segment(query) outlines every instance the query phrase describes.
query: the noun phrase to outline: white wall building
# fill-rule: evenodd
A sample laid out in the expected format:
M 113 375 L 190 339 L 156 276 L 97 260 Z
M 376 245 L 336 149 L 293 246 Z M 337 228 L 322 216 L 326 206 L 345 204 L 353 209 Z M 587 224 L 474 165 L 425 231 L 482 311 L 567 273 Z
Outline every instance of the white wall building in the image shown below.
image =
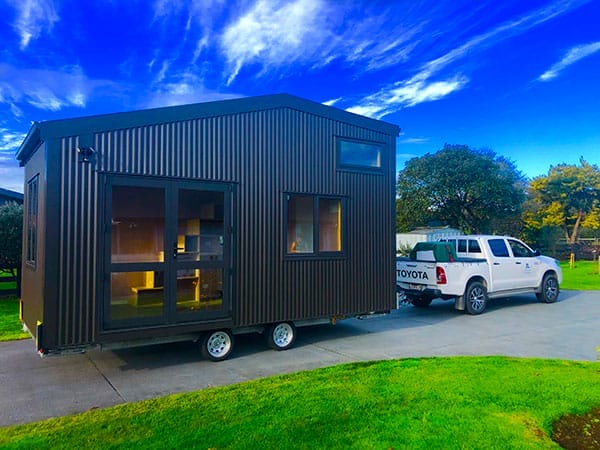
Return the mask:
M 417 242 L 428 241 L 437 241 L 443 238 L 446 238 L 463 235 L 462 231 L 449 227 L 426 227 L 422 228 L 418 228 L 407 233 L 396 233 L 396 247 L 397 251 L 401 246 L 409 246 L 412 248 Z

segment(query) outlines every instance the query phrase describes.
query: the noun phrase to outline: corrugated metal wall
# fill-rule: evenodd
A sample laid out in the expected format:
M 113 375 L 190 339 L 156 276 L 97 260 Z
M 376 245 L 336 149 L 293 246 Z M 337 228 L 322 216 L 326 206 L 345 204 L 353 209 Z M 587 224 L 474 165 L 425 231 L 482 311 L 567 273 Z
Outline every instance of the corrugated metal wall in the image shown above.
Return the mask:
M 99 234 L 98 176 L 92 164 L 78 162 L 78 138 L 67 138 L 62 140 L 60 149 L 61 155 L 60 202 L 61 220 L 59 228 L 60 241 L 58 260 L 58 288 L 57 321 L 58 341 L 59 347 L 94 342 L 97 311 L 97 289 L 101 267 L 98 260 L 101 255 L 98 246 Z
M 320 317 L 346 313 L 388 309 L 395 305 L 394 258 L 395 241 L 394 228 L 395 136 L 390 135 L 289 108 L 277 108 L 267 110 L 102 132 L 94 135 L 97 153 L 95 163 L 77 162 L 77 138 L 61 139 L 61 158 L 62 162 L 60 255 L 59 346 L 96 341 L 94 333 L 99 308 L 97 294 L 102 274 L 101 251 L 98 247 L 103 206 L 99 203 L 101 196 L 101 173 L 111 173 L 218 181 L 234 183 L 236 192 L 233 213 L 235 260 L 233 264 L 233 319 L 238 326 L 288 319 Z M 300 193 L 338 195 L 346 199 L 346 258 L 298 260 L 285 259 L 284 193 Z M 360 173 L 336 170 L 335 136 L 386 143 L 385 173 L 381 174 Z

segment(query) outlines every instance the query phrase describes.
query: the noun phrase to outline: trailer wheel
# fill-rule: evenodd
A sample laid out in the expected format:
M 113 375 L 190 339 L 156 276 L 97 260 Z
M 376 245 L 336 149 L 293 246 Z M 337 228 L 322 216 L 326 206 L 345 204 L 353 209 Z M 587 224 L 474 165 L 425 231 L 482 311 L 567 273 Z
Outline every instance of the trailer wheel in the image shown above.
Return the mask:
M 229 330 L 218 330 L 206 333 L 201 343 L 201 352 L 204 357 L 213 361 L 221 361 L 227 359 L 232 352 L 234 343 L 233 336 Z
M 294 344 L 296 336 L 296 328 L 292 322 L 282 322 L 270 325 L 266 332 L 267 345 L 271 348 L 280 351 L 289 349 Z
M 472 315 L 477 315 L 483 313 L 487 305 L 488 298 L 487 291 L 485 287 L 480 281 L 474 281 L 469 283 L 465 292 L 465 304 L 467 312 Z
M 558 281 L 555 275 L 548 273 L 543 278 L 541 285 L 541 292 L 535 294 L 537 298 L 540 302 L 549 303 L 553 303 L 557 300 L 560 290 L 559 286 Z
M 412 296 L 411 294 L 411 296 L 407 296 L 408 299 L 411 304 L 416 307 L 423 308 L 428 307 L 431 303 L 433 299 L 434 298 L 428 297 Z

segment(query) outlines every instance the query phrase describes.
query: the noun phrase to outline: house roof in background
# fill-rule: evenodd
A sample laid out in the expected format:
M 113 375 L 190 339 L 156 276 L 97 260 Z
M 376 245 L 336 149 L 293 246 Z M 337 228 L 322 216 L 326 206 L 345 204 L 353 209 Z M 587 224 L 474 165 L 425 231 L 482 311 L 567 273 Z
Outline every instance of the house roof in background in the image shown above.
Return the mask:
M 2 197 L 12 199 L 23 202 L 24 195 L 21 193 L 6 189 L 0 187 L 0 198 Z

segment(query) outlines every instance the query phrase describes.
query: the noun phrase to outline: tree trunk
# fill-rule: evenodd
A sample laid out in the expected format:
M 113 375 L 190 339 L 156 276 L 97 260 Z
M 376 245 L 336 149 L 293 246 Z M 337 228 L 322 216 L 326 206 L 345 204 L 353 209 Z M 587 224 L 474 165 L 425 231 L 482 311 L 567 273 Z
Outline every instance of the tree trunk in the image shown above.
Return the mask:
M 568 240 L 568 243 L 572 245 L 576 243 L 578 238 L 579 231 L 582 219 L 584 214 L 582 210 L 579 210 L 576 222 L 573 228 L 572 233 Z

